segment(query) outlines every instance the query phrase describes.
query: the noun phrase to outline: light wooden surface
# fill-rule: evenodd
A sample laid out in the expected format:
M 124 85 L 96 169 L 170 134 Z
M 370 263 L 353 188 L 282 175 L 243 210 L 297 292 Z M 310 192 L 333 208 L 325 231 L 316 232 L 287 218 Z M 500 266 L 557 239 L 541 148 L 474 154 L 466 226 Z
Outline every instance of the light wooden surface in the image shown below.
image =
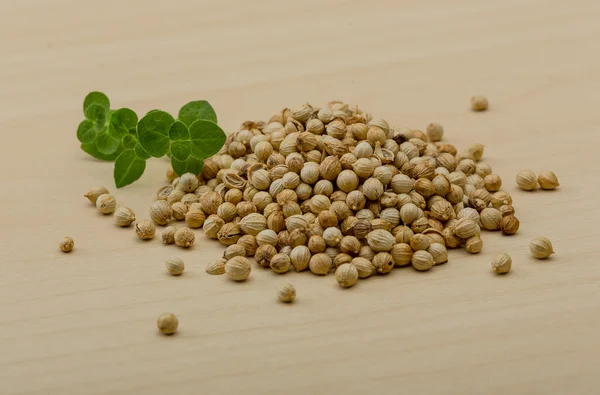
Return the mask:
M 600 276 L 598 234 L 600 87 L 600 4 L 596 1 L 397 1 L 270 0 L 256 1 L 143 1 L 7 0 L 0 2 L 0 124 L 2 147 L 0 313 L 0 393 L 7 394 L 436 394 L 598 394 L 600 382 Z M 486 232 L 484 252 L 476 257 L 453 250 L 449 263 L 424 274 L 405 269 L 361 282 L 353 289 L 341 291 L 331 275 L 322 279 L 309 273 L 278 275 L 254 269 L 250 280 L 239 285 L 204 272 L 205 262 L 222 254 L 223 248 L 201 236 L 191 251 L 138 241 L 132 229 L 116 229 L 111 218 L 100 216 L 82 196 L 89 187 L 100 183 L 113 190 L 112 164 L 93 161 L 80 150 L 75 135 L 84 95 L 90 90 L 106 91 L 115 106 L 129 106 L 141 114 L 155 107 L 174 112 L 188 100 L 207 99 L 216 107 L 222 126 L 231 132 L 245 119 L 267 119 L 282 107 L 340 99 L 358 105 L 395 125 L 424 128 L 431 120 L 445 124 L 447 141 L 461 147 L 476 141 L 486 145 L 485 160 L 503 177 L 506 190 L 513 194 L 522 229 L 514 238 Z M 145 218 L 156 189 L 163 183 L 167 162 L 153 159 L 141 181 L 115 192 L 118 202 Z M 562 183 L 558 191 L 526 193 L 515 188 L 514 175 L 522 168 L 555 170 Z M 548 261 L 534 261 L 528 254 L 528 241 L 538 234 L 551 238 L 557 254 Z M 167 310 L 179 315 L 180 331 L 174 338 L 160 337 L 155 330 L 155 318 Z M 493 254 L 506 251 L 513 255 L 513 271 L 505 277 L 494 276 L 489 267 Z M 275 301 L 275 287 L 284 280 L 296 284 L 297 303 L 285 306 Z M 162 261 L 174 255 L 184 258 L 188 269 L 180 279 L 166 276 Z M 468 110 L 470 94 L 487 94 L 491 111 L 479 115 Z M 59 253 L 57 243 L 64 234 L 74 237 L 77 249 L 70 255 Z

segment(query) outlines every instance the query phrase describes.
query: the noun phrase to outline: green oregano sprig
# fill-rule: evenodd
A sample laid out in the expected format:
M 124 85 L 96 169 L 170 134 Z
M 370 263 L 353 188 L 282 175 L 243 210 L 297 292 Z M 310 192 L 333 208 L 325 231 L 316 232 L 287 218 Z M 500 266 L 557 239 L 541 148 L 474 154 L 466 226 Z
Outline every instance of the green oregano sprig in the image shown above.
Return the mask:
M 173 170 L 179 175 L 188 172 L 198 174 L 202 171 L 203 160 L 217 153 L 225 143 L 226 135 L 218 125 L 215 111 L 207 101 L 195 101 L 185 104 L 180 110 L 177 119 L 165 111 L 152 110 L 139 120 L 135 112 L 127 108 L 111 110 L 109 98 L 101 92 L 90 92 L 84 100 L 83 109 L 85 119 L 78 126 L 77 137 L 81 143 L 82 150 L 99 160 L 115 161 L 114 174 L 115 183 L 118 188 L 128 185 L 140 178 L 146 168 L 146 160 L 152 157 L 170 157 Z

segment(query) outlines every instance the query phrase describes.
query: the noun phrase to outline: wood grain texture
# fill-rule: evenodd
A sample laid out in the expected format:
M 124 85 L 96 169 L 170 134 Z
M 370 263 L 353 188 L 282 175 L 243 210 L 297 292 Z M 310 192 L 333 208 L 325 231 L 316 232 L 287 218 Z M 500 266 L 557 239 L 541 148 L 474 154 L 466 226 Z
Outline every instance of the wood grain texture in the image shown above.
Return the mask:
M 5 394 L 342 394 L 596 394 L 600 383 L 600 301 L 598 175 L 600 60 L 598 53 L 600 3 L 594 0 L 416 1 L 259 0 L 143 1 L 8 0 L 0 3 L 0 122 L 4 179 L 0 192 L 1 251 L 0 302 L 0 393 Z M 116 106 L 129 106 L 141 114 L 156 107 L 174 112 L 188 100 L 207 99 L 216 107 L 222 126 L 232 132 L 245 119 L 266 119 L 282 107 L 340 99 L 358 105 L 396 126 L 425 127 L 430 120 L 443 123 L 448 141 L 460 147 L 473 142 L 486 144 L 485 160 L 504 178 L 505 188 L 513 195 L 522 230 L 512 238 L 486 232 L 484 250 L 478 257 L 452 250 L 449 263 L 424 274 L 407 269 L 362 281 L 350 290 L 340 290 L 332 275 L 322 278 L 305 273 L 280 276 L 255 269 L 247 283 L 238 284 L 204 273 L 205 262 L 222 254 L 223 248 L 201 236 L 191 251 L 138 241 L 132 229 L 116 229 L 111 218 L 100 216 L 82 196 L 89 187 L 100 183 L 113 190 L 112 164 L 96 162 L 80 151 L 75 135 L 84 95 L 91 90 L 104 90 Z M 163 183 L 167 162 L 153 159 L 140 181 L 115 193 L 117 200 L 145 218 L 156 189 Z M 554 170 L 562 182 L 558 191 L 526 193 L 515 189 L 514 176 L 519 169 Z M 528 241 L 538 234 L 551 238 L 557 253 L 548 261 L 534 261 L 528 254 Z M 181 331 L 172 339 L 157 335 L 154 319 L 165 310 L 178 314 Z M 513 256 L 513 270 L 505 277 L 494 276 L 489 267 L 494 254 L 505 250 Z M 276 303 L 276 286 L 283 281 L 293 282 L 299 295 L 293 306 Z M 162 262 L 173 255 L 184 258 L 188 270 L 180 279 L 167 276 Z M 482 93 L 490 98 L 490 112 L 470 113 L 469 96 Z M 74 253 L 60 254 L 57 243 L 64 234 L 75 238 Z

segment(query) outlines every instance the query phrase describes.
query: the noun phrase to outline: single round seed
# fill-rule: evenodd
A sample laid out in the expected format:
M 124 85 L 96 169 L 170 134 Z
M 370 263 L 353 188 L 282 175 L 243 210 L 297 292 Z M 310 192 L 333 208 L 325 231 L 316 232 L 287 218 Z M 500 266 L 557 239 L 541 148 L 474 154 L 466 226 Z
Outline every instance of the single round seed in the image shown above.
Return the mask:
M 282 284 L 278 287 L 277 292 L 277 296 L 278 300 L 282 302 L 287 303 L 293 302 L 296 296 L 296 291 L 293 285 L 288 283 L 284 284 Z
M 471 107 L 473 111 L 486 111 L 488 108 L 489 102 L 488 104 L 488 99 L 485 97 L 480 95 L 476 95 L 471 97 Z
M 60 241 L 59 246 L 60 250 L 63 252 L 70 252 L 72 251 L 74 246 L 74 242 L 72 238 L 70 237 L 65 237 Z
M 504 274 L 508 273 L 511 268 L 512 264 L 512 260 L 510 256 L 506 253 L 503 253 L 496 255 L 491 264 L 493 271 L 499 274 Z
M 550 240 L 544 237 L 537 237 L 531 241 L 530 246 L 530 251 L 533 256 L 538 259 L 545 259 L 551 256 L 554 252 L 552 244 Z
M 84 196 L 93 204 L 96 205 L 97 200 L 100 196 L 105 194 L 109 194 L 109 192 L 105 187 L 101 186 L 91 188 Z
M 416 270 L 423 271 L 429 270 L 434 264 L 434 259 L 432 255 L 428 252 L 423 250 L 415 251 L 412 257 L 411 261 L 412 265 Z
M 113 213 L 116 207 L 116 200 L 113 195 L 107 194 L 103 194 L 97 197 L 96 206 L 99 212 L 105 215 Z
M 195 235 L 194 231 L 186 227 L 182 227 L 177 229 L 174 235 L 174 240 L 175 244 L 181 247 L 187 248 L 193 245 L 195 241 Z
M 174 226 L 167 226 L 163 231 L 161 235 L 163 243 L 166 244 L 173 244 L 175 241 L 175 234 L 177 230 Z
M 544 171 L 539 173 L 538 178 L 538 182 L 541 188 L 545 190 L 552 190 L 559 186 L 560 185 L 558 180 L 556 176 L 553 172 L 548 171 Z
M 513 215 L 505 215 L 507 216 L 503 216 L 501 221 L 500 222 L 500 228 L 502 233 L 507 235 L 511 235 L 517 232 L 519 228 L 520 223 L 518 219 Z
M 157 325 L 158 329 L 162 334 L 167 335 L 173 335 L 177 331 L 179 323 L 177 318 L 174 314 L 170 313 L 164 313 L 159 316 L 157 320 Z
M 350 263 L 345 263 L 341 265 L 336 269 L 335 276 L 336 280 L 341 287 L 346 288 L 352 287 L 357 281 L 359 277 L 358 271 L 356 267 Z
M 530 170 L 522 170 L 517 173 L 516 182 L 519 188 L 526 191 L 530 191 L 535 189 L 538 185 L 538 181 L 536 175 Z
M 165 265 L 169 273 L 175 276 L 181 275 L 184 271 L 185 266 L 183 261 L 179 258 L 175 257 L 169 259 L 165 261 Z
M 153 222 L 148 220 L 144 220 L 136 223 L 135 228 L 136 233 L 140 239 L 145 240 L 149 240 L 155 237 L 156 228 Z
M 251 271 L 251 266 L 249 261 L 247 258 L 240 256 L 236 256 L 226 262 L 225 267 L 225 271 L 229 278 L 235 281 L 242 281 L 246 280 L 249 276 Z

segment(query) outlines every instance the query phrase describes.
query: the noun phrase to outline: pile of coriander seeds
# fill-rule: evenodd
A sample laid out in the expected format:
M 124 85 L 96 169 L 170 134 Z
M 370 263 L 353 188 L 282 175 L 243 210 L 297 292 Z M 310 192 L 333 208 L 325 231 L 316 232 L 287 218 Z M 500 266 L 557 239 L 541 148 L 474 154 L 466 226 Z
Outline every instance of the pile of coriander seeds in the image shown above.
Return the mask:
M 351 287 L 361 278 L 388 273 L 396 267 L 411 265 L 417 270 L 425 271 L 448 260 L 447 248 L 464 247 L 470 254 L 482 251 L 481 229 L 513 234 L 519 229 L 510 194 L 501 190 L 502 181 L 487 164 L 480 162 L 484 149 L 483 145 L 475 144 L 460 152 L 451 144 L 441 143 L 444 127 L 433 122 L 424 131 L 411 129 L 393 130 L 386 121 L 335 100 L 322 109 L 306 104 L 292 110 L 285 108 L 266 122 L 244 122 L 238 132 L 230 134 L 221 152 L 205 162 L 201 175 L 187 173 L 178 178 L 171 170 L 166 173 L 171 184 L 161 187 L 151 210 L 153 220 L 159 225 L 168 225 L 171 216 L 176 220 L 185 221 L 188 228 L 202 228 L 206 236 L 226 245 L 223 258 L 209 262 L 206 269 L 211 274 L 226 274 L 234 280 L 243 281 L 249 276 L 254 264 L 247 258 L 253 257 L 257 265 L 283 274 L 292 268 L 298 272 L 308 270 L 323 277 L 334 270 L 336 279 L 342 287 Z M 169 226 L 163 233 L 164 243 L 172 243 L 175 227 Z M 157 210 L 168 211 L 169 205 L 172 213 L 164 218 L 156 214 Z

